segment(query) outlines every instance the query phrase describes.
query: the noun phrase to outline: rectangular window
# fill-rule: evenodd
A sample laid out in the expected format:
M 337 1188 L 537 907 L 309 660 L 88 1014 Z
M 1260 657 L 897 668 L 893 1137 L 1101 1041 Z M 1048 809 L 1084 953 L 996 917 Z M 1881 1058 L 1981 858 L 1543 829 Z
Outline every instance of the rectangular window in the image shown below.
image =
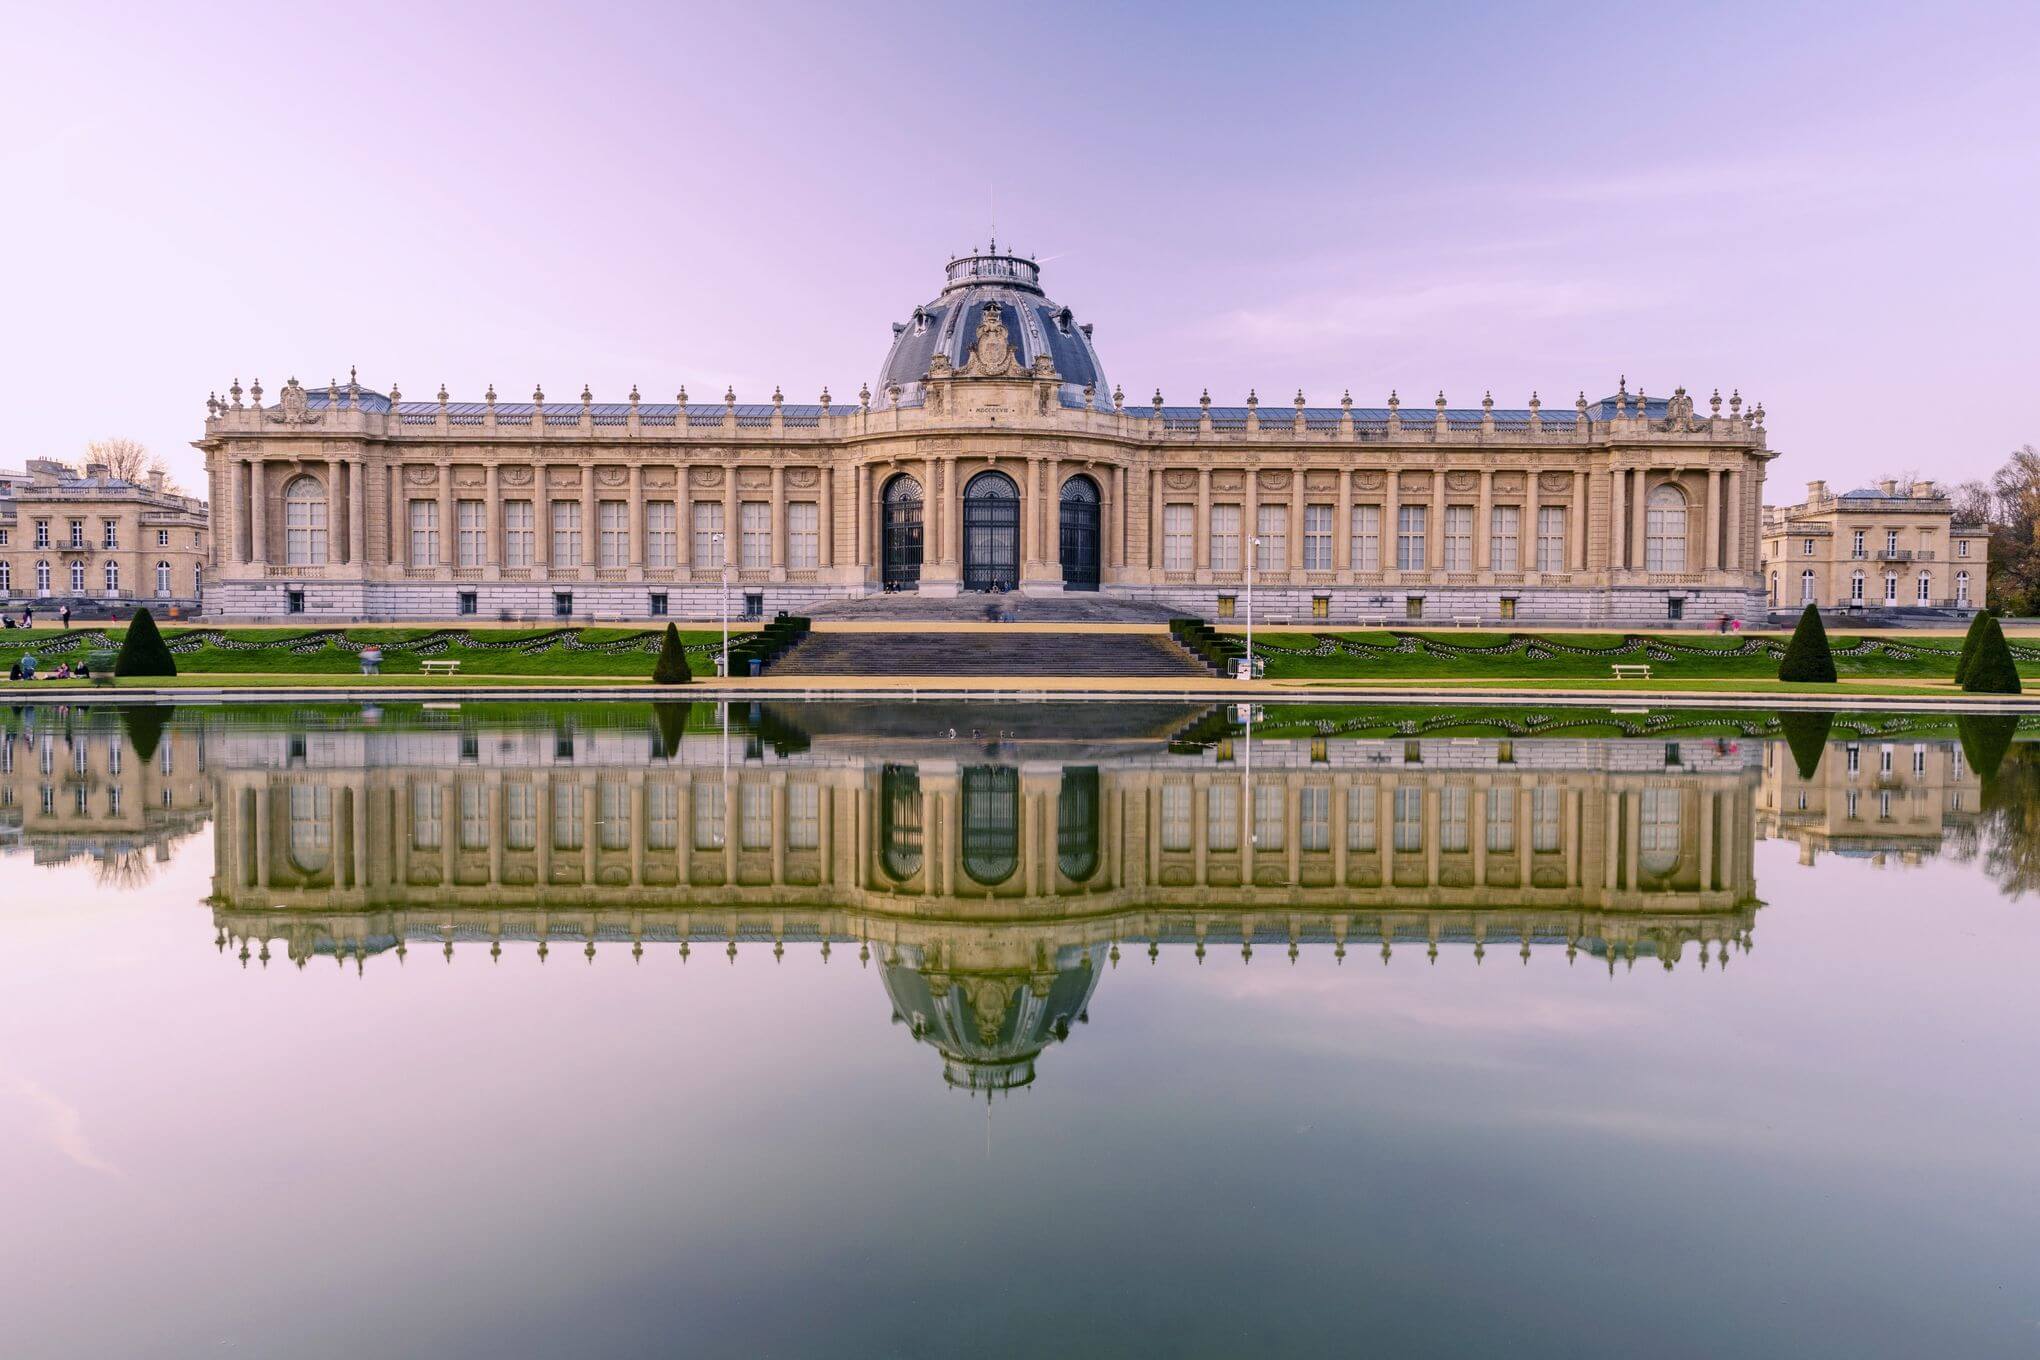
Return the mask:
M 1532 790 L 1532 848 L 1534 853 L 1555 853 L 1561 848 L 1561 825 L 1562 789 L 1539 787 Z
M 1803 556 L 1814 556 L 1814 539 L 1810 538 L 1803 539 Z
M 486 849 L 490 843 L 487 789 L 479 783 L 463 780 L 458 785 L 459 814 L 460 818 L 459 845 L 463 851 Z
M 442 843 L 443 833 L 441 795 L 437 785 L 420 782 L 411 784 L 410 792 L 413 850 L 437 850 Z
M 1309 785 L 1299 791 L 1298 813 L 1300 849 L 1309 852 L 1321 852 L 1330 849 L 1330 808 L 1331 790 L 1328 785 Z
M 68 543 L 71 548 L 82 548 L 84 544 L 84 520 L 75 519 L 67 521 L 68 527 Z
M 572 592 L 555 592 L 553 596 L 555 618 L 569 618 L 573 615 L 574 599 Z
M 113 520 L 104 520 L 103 525 L 103 549 L 115 549 L 119 548 L 118 522 Z
M 1450 785 L 1440 791 L 1440 851 L 1448 853 L 1463 853 L 1469 848 L 1469 821 L 1470 789 L 1462 785 Z
M 720 781 L 703 780 L 692 787 L 693 845 L 696 850 L 718 850 L 723 848 L 727 839 L 727 785 Z
M 742 502 L 739 507 L 740 541 L 739 567 L 743 570 L 764 570 L 771 565 L 771 506 L 769 502 Z
M 1194 507 L 1188 504 L 1166 504 L 1163 508 L 1163 567 L 1167 571 L 1185 572 L 1193 570 L 1194 556 Z
M 433 500 L 420 499 L 410 501 L 408 515 L 410 535 L 410 552 L 409 565 L 415 568 L 430 567 L 437 564 L 439 555 L 439 530 L 438 503 Z
M 786 846 L 791 851 L 811 851 L 819 848 L 819 821 L 820 793 L 818 785 L 811 781 L 790 782 L 786 787 Z
M 1515 506 L 1493 506 L 1491 510 L 1490 537 L 1490 569 L 1499 572 L 1516 572 L 1521 570 L 1520 543 L 1520 508 Z
M 668 593 L 664 591 L 656 591 L 649 594 L 648 607 L 649 614 L 654 617 L 663 617 L 669 614 L 669 600 Z
M 503 792 L 506 849 L 523 852 L 535 849 L 537 828 L 537 791 L 533 784 L 518 782 L 504 784 Z
M 551 505 L 551 534 L 550 565 L 554 570 L 576 570 L 582 565 L 582 526 L 581 507 L 578 501 L 553 501 Z
M 1405 505 L 1398 507 L 1397 528 L 1396 569 L 1400 571 L 1425 571 L 1427 560 L 1427 521 L 1428 507 L 1423 505 Z
M 613 851 L 628 849 L 631 827 L 629 786 L 619 779 L 604 779 L 597 782 L 597 830 L 600 849 Z
M 35 522 L 35 531 L 34 546 L 39 549 L 50 547 L 50 522 L 45 519 L 40 519 Z
M 1321 594 L 1312 596 L 1312 618 L 1321 620 L 1328 619 L 1330 615 L 1330 596 Z
M 1212 571 L 1236 572 L 1241 570 L 1241 506 L 1234 504 L 1213 505 L 1211 512 L 1210 540 L 1211 566 Z
M 1286 848 L 1286 786 L 1279 783 L 1253 785 L 1251 799 L 1254 845 L 1259 851 L 1278 851 Z
M 474 591 L 460 591 L 457 596 L 457 612 L 464 616 L 475 616 L 478 612 L 478 593 Z
M 695 566 L 713 568 L 720 567 L 726 561 L 724 550 L 727 544 L 716 541 L 724 535 L 724 505 L 719 501 L 699 501 L 692 505 L 692 535 L 693 539 L 691 561 Z
M 1966 558 L 1969 554 L 1970 541 L 1966 538 L 1957 541 L 1956 546 L 1957 557 Z M 4 539 L 0 539 L 0 542 L 4 542 Z
M 1221 619 L 1230 619 L 1236 617 L 1237 597 L 1229 594 L 1222 594 L 1217 597 L 1217 617 Z
M 168 529 L 158 529 L 157 534 L 157 547 L 169 547 L 170 535 Z M 0 531 L 0 545 L 4 545 L 6 541 L 4 531 Z
M 1487 851 L 1505 853 L 1515 850 L 1515 823 L 1516 798 L 1514 790 L 1509 788 L 1491 788 L 1486 791 L 1486 819 L 1485 842 Z
M 464 499 L 456 502 L 457 544 L 457 565 L 467 568 L 478 568 L 485 565 L 487 558 L 486 509 L 484 501 Z
M 1281 505 L 1260 505 L 1257 511 L 1256 533 L 1259 540 L 1254 567 L 1259 571 L 1282 571 L 1288 568 L 1287 538 L 1288 524 L 1288 507 Z
M 626 501 L 606 500 L 598 503 L 597 510 L 598 541 L 597 548 L 597 564 L 599 568 L 622 568 L 628 565 L 630 553 L 629 505 Z
M 1445 520 L 1444 567 L 1449 571 L 1467 572 L 1473 569 L 1474 508 L 1465 504 L 1446 507 Z
M 1897 530 L 1886 530 L 1886 556 L 1897 554 L 1899 534 Z
M 678 789 L 670 783 L 647 784 L 645 792 L 646 826 L 645 840 L 648 849 L 656 851 L 671 851 L 678 846 Z
M 1393 808 L 1393 847 L 1399 853 L 1423 849 L 1423 790 L 1419 787 L 1398 787 L 1394 789 Z
M 1381 570 L 1381 506 L 1369 504 L 1352 506 L 1351 539 L 1350 549 L 1352 570 L 1359 572 L 1373 572 Z
M 670 501 L 652 501 L 645 505 L 646 522 L 645 565 L 653 569 L 669 569 L 677 566 L 677 505 Z
M 583 806 L 585 795 L 581 789 L 564 781 L 554 781 L 551 787 L 551 843 L 554 850 L 579 850 L 583 844 Z
M 1852 532 L 1851 547 L 1851 557 L 1859 559 L 1865 556 L 1865 530 L 1857 529 Z
M 514 500 L 503 503 L 504 529 L 503 566 L 517 568 L 528 568 L 533 565 L 534 549 L 534 524 L 533 503 L 528 500 Z
M 756 782 L 746 782 L 739 785 L 739 849 L 749 851 L 764 850 L 772 848 L 772 801 L 773 791 L 770 785 Z
M 753 620 L 762 619 L 764 612 L 764 597 L 762 592 L 746 592 L 744 596 L 743 611 L 742 617 Z
M 1164 783 L 1160 791 L 1160 816 L 1161 848 L 1164 852 L 1177 853 L 1189 851 L 1192 847 L 1191 785 L 1180 782 Z
M 1240 791 L 1238 783 L 1229 782 L 1211 784 L 1207 789 L 1206 849 L 1216 853 L 1229 853 L 1237 850 L 1239 845 Z
M 818 504 L 813 502 L 794 502 L 787 506 L 788 526 L 788 566 L 793 569 L 812 570 L 819 566 L 820 521 Z
M 1333 557 L 1332 540 L 1334 507 L 1330 505 L 1305 505 L 1304 512 L 1303 566 L 1308 571 L 1333 571 Z
M 1423 617 L 1424 598 L 1420 596 L 1407 596 L 1405 602 L 1406 619 L 1417 620 Z
M 1667 618 L 1674 621 L 1683 620 L 1685 599 L 1677 596 L 1667 598 Z
M 1543 572 L 1565 571 L 1566 567 L 1566 511 L 1564 507 L 1546 506 L 1539 508 L 1537 525 L 1536 570 Z
M 1499 617 L 1505 621 L 1515 620 L 1516 616 L 1517 598 L 1512 596 L 1504 596 L 1499 599 Z
M 1377 847 L 1377 789 L 1372 783 L 1352 786 L 1347 789 L 1347 845 L 1349 850 L 1374 851 Z

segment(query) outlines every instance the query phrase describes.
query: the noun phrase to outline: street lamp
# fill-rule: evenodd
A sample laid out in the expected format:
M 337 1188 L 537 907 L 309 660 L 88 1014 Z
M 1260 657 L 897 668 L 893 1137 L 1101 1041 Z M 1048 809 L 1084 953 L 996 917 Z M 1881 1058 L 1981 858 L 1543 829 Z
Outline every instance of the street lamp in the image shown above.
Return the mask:
M 722 642 L 719 666 L 719 672 L 726 681 L 729 677 L 728 663 L 729 641 L 729 570 L 724 533 L 719 531 L 711 534 L 711 541 L 717 550 L 721 588 Z
M 1246 649 L 1241 680 L 1251 680 L 1254 675 L 1253 636 L 1253 584 L 1257 572 L 1259 551 L 1262 541 L 1259 536 L 1250 537 L 1250 556 L 1247 564 L 1246 583 Z

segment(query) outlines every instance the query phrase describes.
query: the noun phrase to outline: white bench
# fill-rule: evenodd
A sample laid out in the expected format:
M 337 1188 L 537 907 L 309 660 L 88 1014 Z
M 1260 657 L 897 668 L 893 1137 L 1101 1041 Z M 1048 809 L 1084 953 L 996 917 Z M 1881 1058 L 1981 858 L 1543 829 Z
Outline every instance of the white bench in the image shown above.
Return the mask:
M 458 673 L 461 662 L 457 659 L 427 659 L 420 662 L 421 672 L 427 675 L 434 675 L 450 677 Z
M 1614 679 L 1618 681 L 1641 679 L 1650 680 L 1652 673 L 1652 665 L 1640 663 L 1611 663 L 1611 671 Z
M 1482 617 L 1478 615 L 1459 615 L 1453 617 L 1454 625 L 1460 627 L 1480 627 L 1482 622 Z
M 1364 614 L 1356 617 L 1354 621 L 1358 626 L 1376 628 L 1385 627 L 1389 621 L 1385 614 Z

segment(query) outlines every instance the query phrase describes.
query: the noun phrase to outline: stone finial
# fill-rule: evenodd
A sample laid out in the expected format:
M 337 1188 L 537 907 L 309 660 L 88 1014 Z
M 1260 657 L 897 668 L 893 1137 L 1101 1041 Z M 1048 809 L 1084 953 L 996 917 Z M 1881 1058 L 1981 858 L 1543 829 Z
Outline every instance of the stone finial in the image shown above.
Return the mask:
M 1259 403 L 1256 389 L 1250 387 L 1250 392 L 1246 402 L 1247 407 L 1250 411 L 1257 410 Z
M 392 410 L 398 406 L 401 400 L 401 393 L 400 386 L 394 381 L 390 385 L 389 398 Z
M 437 401 L 440 406 L 444 407 L 448 404 L 449 398 L 449 393 L 443 381 L 437 392 Z
M 1388 408 L 1392 413 L 1398 411 L 1400 406 L 1399 394 L 1393 388 L 1387 402 Z
M 1762 427 L 1765 422 L 1766 413 L 1763 404 L 1759 402 L 1754 405 L 1751 415 L 1752 424 L 1757 427 Z
M 1443 413 L 1447 407 L 1447 400 L 1446 396 L 1440 388 L 1434 402 L 1434 405 L 1438 412 Z
M 1732 389 L 1732 394 L 1729 403 L 1732 419 L 1739 419 L 1743 404 L 1739 389 Z
M 1211 400 L 1208 388 L 1202 390 L 1199 403 L 1201 410 L 1208 412 L 1211 404 Z
M 1712 417 L 1719 418 L 1722 404 L 1722 398 L 1718 388 L 1713 389 L 1709 404 Z
M 1341 401 L 1341 409 L 1349 413 L 1353 405 L 1353 400 L 1351 396 L 1350 389 L 1346 389 L 1343 393 Z
M 249 395 L 254 409 L 261 409 L 263 389 L 259 376 L 253 380 Z
M 1293 401 L 1294 408 L 1300 413 L 1306 408 L 1306 399 L 1303 390 L 1299 387 Z
M 826 384 L 821 390 L 819 403 L 824 413 L 828 412 L 830 408 L 832 400 L 830 392 Z
M 724 403 L 727 408 L 733 409 L 736 403 L 736 397 L 732 384 L 726 386 L 726 390 L 724 398 Z
M 1534 413 L 1541 411 L 1541 401 L 1537 392 L 1534 389 L 1528 404 L 1528 409 Z
M 772 404 L 777 408 L 783 406 L 783 395 L 780 386 L 776 384 L 772 395 Z
M 1583 419 L 1588 415 L 1588 403 L 1583 390 L 1578 393 L 1576 401 L 1576 414 Z
M 1487 390 L 1484 394 L 1482 405 L 1484 413 L 1491 414 L 1494 404 L 1491 390 Z
M 237 376 L 229 389 L 232 400 L 232 404 L 235 409 L 241 409 L 243 391 Z
M 684 411 L 688 404 L 687 390 L 683 384 L 679 389 L 677 395 L 677 404 Z
M 329 407 L 338 408 L 340 399 L 337 379 L 329 379 L 329 384 L 327 390 L 327 403 Z
M 350 365 L 350 388 L 358 388 L 358 374 L 357 370 L 354 366 Z
M 1086 383 L 1083 390 L 1084 402 L 1086 411 L 1095 411 L 1096 389 L 1095 383 Z
M 584 388 L 580 398 L 584 410 L 592 404 L 592 392 L 590 386 L 584 383 Z
M 542 407 L 544 402 L 544 394 L 542 390 L 542 386 L 535 386 L 532 400 L 535 406 Z
M 216 392 L 209 391 L 206 405 L 209 417 L 217 416 L 221 407 Z
M 871 393 L 867 382 L 860 385 L 859 395 L 860 409 L 866 412 L 870 410 Z
M 1153 408 L 1158 417 L 1163 409 L 1164 399 L 1161 390 L 1158 386 L 1154 394 L 1152 401 Z
M 634 411 L 639 407 L 641 399 L 640 393 L 637 386 L 634 382 L 628 395 L 628 400 L 629 404 Z
M 485 393 L 485 402 L 488 407 L 493 408 L 497 399 L 497 395 L 492 382 L 488 384 Z
M 1124 401 L 1123 388 L 1116 383 L 1112 395 L 1113 404 L 1115 411 L 1123 411 Z

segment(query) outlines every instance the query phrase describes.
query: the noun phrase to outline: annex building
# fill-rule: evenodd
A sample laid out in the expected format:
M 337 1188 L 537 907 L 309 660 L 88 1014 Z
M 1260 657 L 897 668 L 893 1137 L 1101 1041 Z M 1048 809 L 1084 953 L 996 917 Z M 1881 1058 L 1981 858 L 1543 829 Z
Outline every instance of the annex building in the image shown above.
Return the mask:
M 1805 606 L 1863 611 L 1975 610 L 1986 605 L 1989 528 L 1956 520 L 1953 499 L 1936 482 L 1886 479 L 1875 485 L 1835 494 L 1824 481 L 1809 482 L 1805 501 L 1781 507 L 1766 507 L 1762 532 L 1769 601 L 1778 608 Z
M 672 401 L 531 398 L 411 401 L 358 384 L 286 385 L 268 405 L 260 382 L 211 399 L 202 439 L 215 521 L 207 610 L 231 616 L 711 618 L 729 590 L 735 613 L 807 612 L 832 600 L 887 592 L 1092 591 L 1219 619 L 1234 616 L 1250 579 L 1261 618 L 1352 622 L 1414 619 L 1641 625 L 1761 614 L 1760 512 L 1767 451 L 1762 406 L 1628 391 L 1547 411 L 1534 394 L 1525 408 L 1416 403 L 1310 405 L 1303 393 L 1271 406 L 1129 400 L 1107 378 L 1088 324 L 1043 292 L 1036 262 L 994 248 L 950 260 L 940 294 L 898 322 L 877 377 L 850 401 L 742 403 L 731 390 L 704 404 Z

